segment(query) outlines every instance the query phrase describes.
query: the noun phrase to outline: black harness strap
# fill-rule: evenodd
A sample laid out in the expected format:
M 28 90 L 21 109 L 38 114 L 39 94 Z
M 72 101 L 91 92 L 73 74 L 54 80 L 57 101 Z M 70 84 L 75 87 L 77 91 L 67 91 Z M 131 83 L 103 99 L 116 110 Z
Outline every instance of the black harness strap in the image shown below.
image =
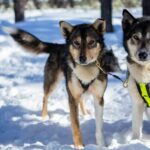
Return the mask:
M 79 79 L 78 79 L 81 85 L 85 92 L 89 87 L 89 86 L 93 83 L 95 79 L 94 79 L 87 84 L 85 84 Z

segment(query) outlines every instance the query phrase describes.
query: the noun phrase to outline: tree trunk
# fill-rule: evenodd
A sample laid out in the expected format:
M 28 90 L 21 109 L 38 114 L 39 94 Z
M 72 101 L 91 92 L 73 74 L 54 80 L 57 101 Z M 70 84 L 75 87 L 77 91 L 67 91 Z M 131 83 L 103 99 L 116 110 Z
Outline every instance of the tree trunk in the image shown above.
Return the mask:
M 143 12 L 143 16 L 150 16 L 150 0 L 143 0 L 142 3 Z
M 15 18 L 15 22 L 23 21 L 24 19 L 24 15 L 25 7 L 27 0 L 14 0 L 14 8 Z
M 112 0 L 100 0 L 101 4 L 101 18 L 105 19 L 106 21 L 106 32 L 113 32 L 112 19 Z
M 35 6 L 37 9 L 41 9 L 42 5 L 42 2 L 38 0 L 33 0 L 33 2 Z
M 50 7 L 54 7 L 56 4 L 56 0 L 48 0 L 48 5 L 49 3 Z
M 70 1 L 70 5 L 73 9 L 74 5 L 74 0 L 69 0 Z

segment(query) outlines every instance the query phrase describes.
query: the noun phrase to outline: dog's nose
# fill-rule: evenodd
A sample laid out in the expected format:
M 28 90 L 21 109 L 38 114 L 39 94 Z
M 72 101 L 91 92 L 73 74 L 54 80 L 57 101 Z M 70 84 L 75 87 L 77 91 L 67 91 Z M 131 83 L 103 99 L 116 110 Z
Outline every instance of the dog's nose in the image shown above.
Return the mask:
M 147 59 L 148 55 L 146 52 L 140 52 L 139 54 L 139 58 L 141 61 L 145 61 Z
M 86 57 L 85 56 L 81 56 L 79 57 L 80 63 L 85 63 L 86 59 Z

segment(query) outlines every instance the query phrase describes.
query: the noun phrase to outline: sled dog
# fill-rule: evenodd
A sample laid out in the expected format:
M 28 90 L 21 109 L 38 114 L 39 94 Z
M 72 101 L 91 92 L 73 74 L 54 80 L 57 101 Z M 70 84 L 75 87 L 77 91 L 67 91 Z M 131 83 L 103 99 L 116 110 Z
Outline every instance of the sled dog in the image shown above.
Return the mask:
M 132 139 L 137 139 L 141 138 L 141 134 L 143 118 L 143 113 L 146 109 L 147 116 L 149 117 L 150 97 L 150 18 L 146 17 L 136 18 L 126 10 L 123 10 L 122 29 L 123 27 L 123 42 L 125 49 L 127 53 L 127 58 L 128 78 L 128 89 L 133 103 L 132 114 Z
M 74 144 L 76 148 L 80 148 L 84 147 L 81 135 L 78 117 L 78 105 L 82 100 L 82 95 L 88 93 L 92 94 L 94 98 L 95 115 L 96 125 L 96 141 L 99 146 L 105 146 L 105 142 L 103 136 L 103 118 L 104 94 L 106 89 L 107 83 L 107 75 L 103 71 L 108 72 L 116 71 L 116 67 L 118 64 L 116 57 L 113 55 L 112 51 L 106 51 L 105 46 L 103 35 L 105 31 L 106 27 L 106 22 L 102 19 L 97 19 L 94 23 L 88 24 L 80 24 L 74 26 L 67 22 L 63 21 L 60 22 L 60 26 L 61 32 L 67 43 L 63 44 L 47 43 L 41 41 L 37 38 L 31 34 L 23 30 L 19 29 L 6 29 L 17 43 L 27 50 L 27 51 L 35 53 L 35 54 L 46 53 L 50 54 L 48 58 L 45 66 L 44 75 L 44 92 L 42 114 L 43 117 L 48 116 L 48 111 L 47 107 L 48 103 L 48 98 L 49 96 L 55 88 L 58 82 L 63 75 L 65 78 L 67 91 L 69 100 L 70 116 L 73 138 Z M 97 67 L 97 62 L 101 65 L 102 71 Z

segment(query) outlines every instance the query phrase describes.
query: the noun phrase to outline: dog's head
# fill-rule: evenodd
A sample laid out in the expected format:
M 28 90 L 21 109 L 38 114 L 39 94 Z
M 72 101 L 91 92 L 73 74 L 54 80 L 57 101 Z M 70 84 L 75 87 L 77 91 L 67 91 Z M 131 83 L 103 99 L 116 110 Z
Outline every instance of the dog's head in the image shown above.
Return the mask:
M 136 18 L 132 15 L 126 10 L 123 10 L 123 18 L 122 22 L 123 34 L 123 40 L 125 49 L 127 52 L 129 57 L 136 62 L 142 65 L 142 64 L 144 65 L 148 63 L 150 63 L 150 18 L 146 17 Z
M 68 46 L 69 53 L 73 59 L 74 62 L 79 64 L 82 65 L 86 65 L 95 62 L 102 51 L 104 46 L 103 34 L 105 31 L 106 26 L 105 21 L 101 19 L 97 19 L 93 24 L 82 24 L 74 26 L 64 21 L 62 21 L 60 22 L 60 26 L 62 34 L 66 40 L 66 42 Z

